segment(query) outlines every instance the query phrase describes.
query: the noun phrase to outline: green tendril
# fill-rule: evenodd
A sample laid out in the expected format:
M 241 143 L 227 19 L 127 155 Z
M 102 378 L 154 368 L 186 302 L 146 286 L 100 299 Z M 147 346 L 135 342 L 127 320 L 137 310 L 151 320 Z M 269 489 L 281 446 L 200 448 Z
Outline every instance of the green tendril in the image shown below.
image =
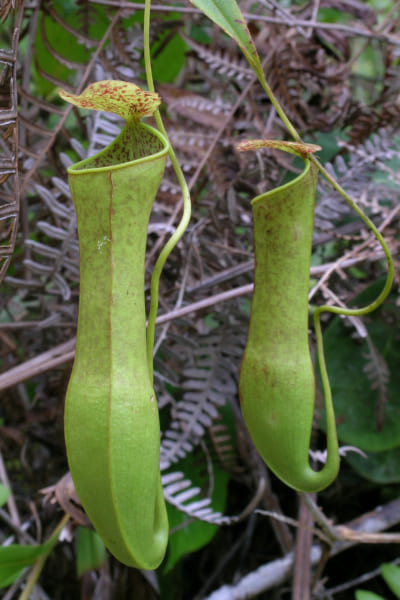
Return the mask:
M 172 251 L 182 237 L 188 226 L 191 216 L 191 201 L 189 189 L 175 153 L 170 143 L 168 154 L 175 172 L 182 192 L 183 206 L 183 211 L 181 219 L 175 231 L 164 246 L 159 255 L 153 270 L 150 289 L 151 296 L 150 301 L 150 307 L 148 316 L 147 339 L 147 358 L 149 370 L 151 378 L 153 377 L 153 355 L 155 335 L 155 330 L 158 307 L 159 283 L 161 274 L 166 261 Z M 154 82 L 152 74 L 150 50 L 150 22 L 151 0 L 145 0 L 144 19 L 144 59 L 147 84 L 149 91 L 155 92 Z M 154 113 L 155 120 L 159 129 L 169 141 L 168 135 L 163 123 L 158 108 Z

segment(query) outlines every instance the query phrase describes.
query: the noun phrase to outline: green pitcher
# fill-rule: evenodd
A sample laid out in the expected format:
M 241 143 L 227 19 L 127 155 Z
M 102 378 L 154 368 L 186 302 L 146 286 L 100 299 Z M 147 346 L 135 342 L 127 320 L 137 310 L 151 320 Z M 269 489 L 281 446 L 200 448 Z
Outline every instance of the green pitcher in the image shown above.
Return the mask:
M 78 495 L 88 515 L 110 552 L 124 564 L 145 569 L 155 569 L 163 559 L 168 539 L 168 521 L 161 483 L 159 464 L 160 432 L 158 408 L 146 356 L 146 321 L 144 287 L 144 267 L 148 224 L 153 202 L 163 175 L 169 146 L 167 140 L 155 129 L 139 121 L 139 115 L 146 114 L 143 110 L 141 92 L 147 102 L 150 93 L 125 82 L 108 81 L 93 84 L 79 97 L 59 91 L 63 98 L 80 106 L 118 112 L 126 118 L 126 125 L 118 137 L 106 148 L 94 156 L 75 164 L 68 169 L 69 183 L 77 216 L 80 253 L 80 292 L 76 355 L 66 397 L 65 418 L 65 435 L 69 466 Z M 130 94 L 134 96 L 134 107 L 129 108 Z
M 315 400 L 315 381 L 308 340 L 308 296 L 317 173 L 316 167 L 302 154 L 315 146 L 292 143 L 251 141 L 241 143 L 239 150 L 256 149 L 260 147 L 275 147 L 303 156 L 305 164 L 302 173 L 292 181 L 257 197 L 252 200 L 255 263 L 254 284 L 248 339 L 241 367 L 239 389 L 243 416 L 257 450 L 271 470 L 290 487 L 303 492 L 316 492 L 328 486 L 337 476 L 340 463 L 333 405 L 330 398 L 326 398 L 327 443 L 328 451 L 326 464 L 320 472 L 312 469 L 309 462 L 309 451 Z

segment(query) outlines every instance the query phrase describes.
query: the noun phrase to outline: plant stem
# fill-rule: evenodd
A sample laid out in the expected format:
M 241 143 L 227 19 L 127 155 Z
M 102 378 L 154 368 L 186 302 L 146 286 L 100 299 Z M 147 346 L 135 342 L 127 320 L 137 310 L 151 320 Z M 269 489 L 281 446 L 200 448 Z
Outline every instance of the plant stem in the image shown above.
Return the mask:
M 65 514 L 45 544 L 45 550 L 36 560 L 30 572 L 24 589 L 19 597 L 19 600 L 29 600 L 30 595 L 39 577 L 47 559 L 57 542 L 60 534 L 62 530 L 70 518 L 70 514 Z
M 156 319 L 158 307 L 159 281 L 163 268 L 168 257 L 185 232 L 191 217 L 191 201 L 189 189 L 175 153 L 170 143 L 169 150 L 169 156 L 182 191 L 183 205 L 183 213 L 180 221 L 176 229 L 161 251 L 159 255 L 153 270 L 150 290 L 151 294 L 147 333 L 147 358 L 148 366 L 151 378 L 153 377 L 153 353 L 155 334 Z M 144 14 L 144 58 L 147 84 L 150 91 L 155 91 L 151 67 L 150 44 L 150 18 L 151 0 L 146 0 Z M 158 128 L 169 141 L 168 135 L 162 121 L 159 109 L 154 114 Z
M 256 73 L 260 83 L 267 95 L 271 103 L 292 137 L 298 142 L 302 143 L 301 137 L 294 126 L 290 120 L 287 116 L 266 80 L 263 71 L 260 71 L 257 69 Z

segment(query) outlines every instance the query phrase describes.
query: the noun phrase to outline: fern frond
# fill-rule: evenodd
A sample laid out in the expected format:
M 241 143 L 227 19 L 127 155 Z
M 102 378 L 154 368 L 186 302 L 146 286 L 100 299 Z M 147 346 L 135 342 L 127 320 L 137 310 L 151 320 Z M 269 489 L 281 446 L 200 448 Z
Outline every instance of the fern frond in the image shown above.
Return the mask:
M 209 428 L 208 433 L 218 460 L 223 468 L 228 471 L 230 471 L 234 468 L 236 461 L 236 453 L 231 434 L 228 427 L 223 423 L 220 415 Z
M 3 22 L 2 26 L 3 44 L 8 36 L 10 48 L 0 48 L 1 61 L 2 65 L 0 83 L 0 284 L 4 277 L 12 257 L 15 245 L 18 225 L 19 207 L 18 160 L 19 151 L 17 133 L 17 109 L 18 105 L 17 92 L 17 53 L 20 29 L 23 13 L 23 4 L 18 0 L 17 2 L 4 2 L 0 8 L 0 18 Z M 7 27 L 4 23 L 11 14 L 14 18 L 14 27 Z
M 38 184 L 35 185 L 35 190 L 43 201 L 49 210 L 59 217 L 66 219 L 70 219 L 72 207 L 72 200 L 69 188 L 67 185 L 58 178 L 54 178 L 55 185 L 59 191 L 61 181 L 63 185 L 63 192 L 67 199 L 67 202 L 60 201 L 59 195 L 53 193 L 47 188 Z
M 198 128 L 198 130 L 192 129 L 190 130 L 174 125 L 169 136 L 171 143 L 177 151 L 183 152 L 188 155 L 203 156 L 208 147 L 214 142 L 215 136 L 211 131 Z M 224 137 L 222 137 L 218 140 L 218 144 L 224 148 L 232 148 L 232 141 Z
M 248 67 L 246 62 L 244 59 L 235 57 L 236 58 L 231 57 L 227 50 L 215 49 L 210 51 L 209 47 L 199 44 L 192 39 L 182 34 L 183 38 L 189 46 L 193 49 L 200 59 L 206 63 L 209 68 L 219 75 L 226 75 L 228 80 L 234 77 L 236 81 L 252 79 L 254 75 L 252 70 Z
M 143 31 L 141 25 L 136 22 L 133 26 L 126 29 L 119 27 L 114 28 L 111 35 L 113 53 L 115 62 L 117 62 L 126 69 L 129 70 L 129 76 L 132 78 L 136 78 L 140 76 L 141 70 L 139 66 L 139 61 L 142 55 L 143 49 Z M 126 72 L 126 76 L 128 76 L 128 72 Z
M 236 517 L 225 516 L 220 512 L 214 511 L 211 505 L 212 501 L 210 497 L 198 497 L 201 493 L 200 487 L 195 487 L 189 479 L 185 477 L 184 473 L 178 471 L 162 475 L 161 479 L 163 488 L 164 496 L 167 502 L 186 515 L 191 518 L 217 525 L 224 525 L 231 524 L 237 521 Z
M 232 108 L 230 104 L 223 101 L 219 95 L 214 99 L 207 98 L 189 91 L 180 89 L 170 84 L 164 84 L 160 86 L 160 92 L 162 97 L 169 109 L 186 118 L 205 127 L 210 128 L 219 129 L 221 125 L 221 117 L 228 115 Z
M 160 459 L 164 470 L 190 452 L 218 416 L 218 408 L 237 393 L 237 387 L 234 376 L 232 363 L 223 356 L 223 347 L 225 342 L 221 328 L 221 333 L 204 337 L 199 343 L 199 347 L 193 350 L 193 366 L 187 367 L 184 371 L 184 381 L 182 385 L 184 392 L 183 400 L 177 403 L 173 421 L 165 433 L 161 444 Z
M 22 0 L 3 0 L 0 6 L 0 20 L 4 23 L 7 19 L 14 11 L 19 12 L 17 11 L 22 11 L 22 4 L 23 4 Z
M 388 211 L 398 202 L 399 167 L 400 161 L 400 143 L 395 130 L 387 129 L 378 132 L 362 144 L 356 146 L 343 142 L 338 142 L 339 146 L 345 148 L 348 152 L 346 161 L 340 154 L 336 157 L 333 163 L 327 163 L 326 168 L 355 199 L 365 207 L 367 214 L 372 215 L 376 214 L 378 218 L 383 220 Z M 332 229 L 337 223 L 351 212 L 350 208 L 344 201 L 341 196 L 331 189 L 328 183 L 320 177 L 318 188 L 322 199 L 316 204 L 315 215 L 315 224 L 318 229 L 325 230 Z
M 120 132 L 123 126 L 123 122 L 120 116 L 112 113 L 106 113 L 99 111 L 95 111 L 88 120 L 88 135 L 90 142 L 88 152 L 88 156 L 91 156 L 104 148 L 113 141 Z
M 53 181 L 54 187 L 46 187 L 36 184 L 35 189 L 39 197 L 50 213 L 53 222 L 39 220 L 36 225 L 37 231 L 44 234 L 46 241 L 27 239 L 25 243 L 25 249 L 29 251 L 29 256 L 24 259 L 25 268 L 29 270 L 35 283 L 44 290 L 51 288 L 58 290 L 63 300 L 68 301 L 71 297 L 71 285 L 77 282 L 79 278 L 79 251 L 76 227 L 76 219 L 69 189 L 66 183 L 55 177 Z M 16 285 L 16 281 L 13 277 L 12 285 Z
M 237 395 L 237 374 L 245 343 L 245 334 L 242 329 L 231 324 L 227 325 L 222 324 L 210 333 L 200 336 L 198 343 L 195 347 L 190 349 L 190 363 L 183 371 L 183 399 L 176 403 L 171 424 L 164 434 L 161 445 L 160 459 L 163 470 L 182 458 L 196 446 L 208 431 L 214 437 L 218 448 L 218 427 L 212 434 L 210 430 L 215 423 L 220 424 L 220 408 Z M 229 462 L 227 456 L 231 448 L 226 447 L 222 449 L 225 442 L 222 438 L 222 430 L 219 430 L 220 440 L 221 460 L 225 454 L 225 458 Z M 225 322 L 222 317 L 221 323 Z

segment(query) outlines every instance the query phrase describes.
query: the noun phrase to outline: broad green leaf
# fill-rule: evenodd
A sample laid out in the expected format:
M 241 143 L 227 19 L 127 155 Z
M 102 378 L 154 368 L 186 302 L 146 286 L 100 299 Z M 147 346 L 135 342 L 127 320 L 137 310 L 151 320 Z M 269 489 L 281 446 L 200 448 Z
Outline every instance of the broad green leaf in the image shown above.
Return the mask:
M 328 132 L 323 132 L 321 131 L 313 132 L 313 140 L 317 145 L 321 146 L 321 150 L 319 153 L 319 158 L 322 163 L 332 161 L 339 151 L 340 147 L 338 141 L 347 140 L 347 136 L 339 129 L 332 129 Z
M 13 544 L 14 545 L 0 547 L 0 588 L 6 587 L 12 584 L 17 579 L 24 568 L 33 565 L 37 558 L 48 550 L 48 545 L 44 544 L 36 546 L 24 546 Z
M 257 51 L 246 23 L 240 10 L 235 0 L 191 0 L 192 4 L 198 8 L 211 20 L 236 41 L 245 56 L 258 77 L 264 79 L 262 67 Z
M 186 61 L 186 53 L 188 46 L 178 33 L 169 40 L 168 33 L 164 33 L 152 46 L 152 57 L 151 61 L 154 80 L 159 83 L 174 83 L 177 77 L 181 71 Z M 171 13 L 168 19 L 177 18 L 177 13 Z
M 400 600 L 400 568 L 392 564 L 386 563 L 381 566 L 381 573 L 383 578 L 388 586 L 396 597 Z
M 370 381 L 364 369 L 368 361 L 369 347 L 367 341 L 353 338 L 351 329 L 337 316 L 324 334 L 324 346 L 338 426 L 338 435 L 341 442 L 358 447 L 368 453 L 373 453 L 391 450 L 400 446 L 400 397 L 398 391 L 400 387 L 400 338 L 399 334 L 400 310 L 396 303 L 396 296 L 393 292 L 381 307 L 364 319 L 371 341 L 385 361 L 389 371 L 389 381 L 387 387 L 387 400 L 384 406 L 384 420 L 382 429 L 378 431 L 376 425 L 376 414 L 378 399 L 378 389 L 372 389 Z M 377 297 L 383 286 L 383 281 L 377 281 L 356 298 L 353 305 L 364 306 Z M 349 460 L 360 465 L 368 462 L 360 458 L 349 455 Z
M 355 592 L 355 596 L 356 600 L 386 600 L 385 598 L 373 592 L 365 590 L 358 590 Z
M 52 4 L 53 9 L 68 26 L 64 27 L 52 16 L 46 14 L 43 10 L 40 15 L 40 24 L 37 28 L 34 45 L 35 51 L 35 63 L 33 67 L 34 73 L 33 77 L 37 92 L 41 95 L 52 100 L 56 86 L 53 81 L 57 80 L 61 82 L 70 83 L 74 76 L 73 71 L 66 64 L 87 64 L 96 45 L 97 41 L 101 39 L 109 23 L 109 18 L 102 6 L 91 7 L 92 17 L 88 22 L 87 39 L 94 40 L 91 48 L 81 43 L 80 39 L 74 34 L 73 29 L 78 31 L 81 24 L 82 16 L 75 0 L 55 0 Z M 52 82 L 46 78 L 46 74 L 51 76 Z M 21 51 L 25 51 L 23 40 Z
M 400 471 L 399 467 L 400 461 L 400 448 L 394 448 L 396 449 L 379 452 L 367 452 L 365 457 L 360 456 L 359 454 L 350 452 L 346 454 L 346 460 L 357 473 L 369 481 L 380 484 L 400 483 Z
M 0 506 L 3 506 L 7 501 L 10 494 L 10 490 L 4 485 L 0 483 Z
M 80 577 L 87 571 L 99 568 L 104 565 L 106 556 L 106 550 L 103 542 L 97 532 L 83 527 L 78 528 L 77 543 L 77 569 L 78 577 Z

